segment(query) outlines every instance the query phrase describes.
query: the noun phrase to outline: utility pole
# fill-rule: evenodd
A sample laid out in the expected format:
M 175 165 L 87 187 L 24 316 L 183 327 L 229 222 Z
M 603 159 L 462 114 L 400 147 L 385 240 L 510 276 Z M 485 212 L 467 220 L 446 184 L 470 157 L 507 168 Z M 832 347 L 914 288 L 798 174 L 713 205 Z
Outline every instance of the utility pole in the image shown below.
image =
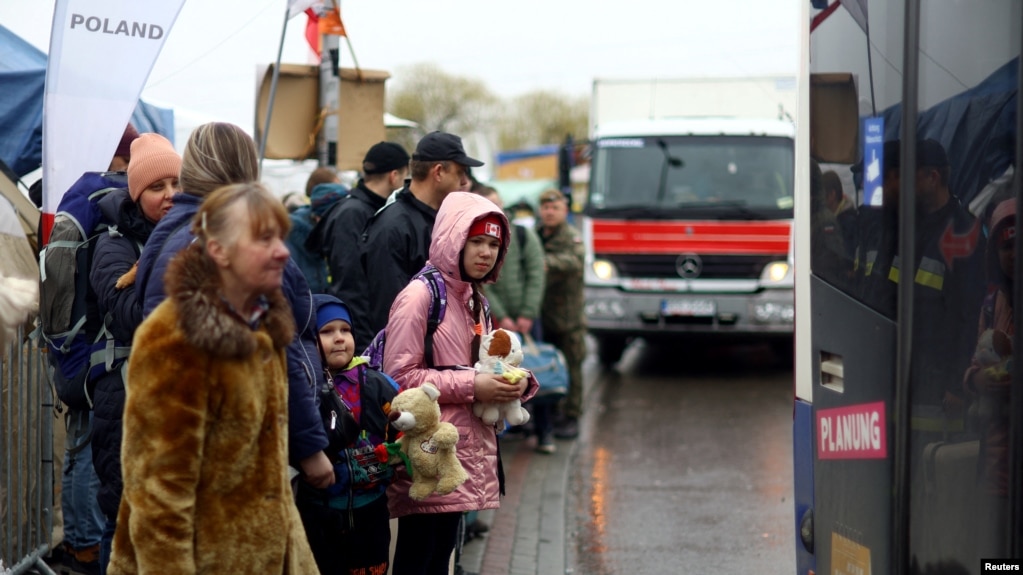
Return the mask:
M 337 165 L 337 150 L 340 73 L 340 61 L 339 36 L 331 34 L 321 35 L 320 90 L 320 110 L 326 110 L 327 114 L 317 138 L 317 152 L 318 163 L 320 167 Z

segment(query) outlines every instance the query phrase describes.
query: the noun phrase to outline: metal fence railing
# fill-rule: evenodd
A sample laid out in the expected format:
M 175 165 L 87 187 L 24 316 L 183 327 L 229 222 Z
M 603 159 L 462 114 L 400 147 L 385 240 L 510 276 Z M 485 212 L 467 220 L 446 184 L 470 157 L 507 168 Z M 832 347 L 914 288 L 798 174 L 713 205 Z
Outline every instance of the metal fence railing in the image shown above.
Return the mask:
M 53 395 L 47 377 L 44 356 L 36 341 L 25 336 L 24 329 L 19 329 L 17 337 L 8 347 L 0 366 L 0 573 L 18 575 L 32 570 L 46 574 L 54 573 L 41 559 L 49 552 L 54 519 L 54 468 L 53 445 L 55 416 Z

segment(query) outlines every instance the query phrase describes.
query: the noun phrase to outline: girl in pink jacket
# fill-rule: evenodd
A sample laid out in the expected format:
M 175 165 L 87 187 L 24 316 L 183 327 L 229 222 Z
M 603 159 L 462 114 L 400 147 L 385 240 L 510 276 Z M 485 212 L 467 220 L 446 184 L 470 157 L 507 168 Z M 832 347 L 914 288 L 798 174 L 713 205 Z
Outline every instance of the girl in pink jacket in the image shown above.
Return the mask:
M 450 556 L 456 544 L 459 519 L 465 511 L 499 508 L 500 501 L 499 462 L 496 425 L 487 425 L 472 413 L 473 400 L 502 402 L 520 398 L 527 401 L 539 387 L 532 375 L 513 385 L 500 376 L 475 372 L 471 367 L 478 359 L 480 336 L 492 330 L 481 285 L 496 281 L 508 246 L 509 223 L 501 210 L 492 202 L 478 195 L 455 191 L 446 197 L 436 216 L 427 264 L 435 266 L 443 278 L 447 301 L 444 316 L 433 336 L 433 365 L 450 367 L 430 370 L 424 357 L 424 341 L 432 295 L 426 283 L 414 279 L 398 295 L 390 310 L 383 367 L 404 389 L 430 382 L 439 389 L 442 419 L 453 424 L 459 432 L 456 454 L 470 478 L 450 495 L 432 495 L 419 502 L 408 498 L 409 476 L 399 471 L 388 491 L 390 515 L 400 519 L 392 575 L 447 574 Z

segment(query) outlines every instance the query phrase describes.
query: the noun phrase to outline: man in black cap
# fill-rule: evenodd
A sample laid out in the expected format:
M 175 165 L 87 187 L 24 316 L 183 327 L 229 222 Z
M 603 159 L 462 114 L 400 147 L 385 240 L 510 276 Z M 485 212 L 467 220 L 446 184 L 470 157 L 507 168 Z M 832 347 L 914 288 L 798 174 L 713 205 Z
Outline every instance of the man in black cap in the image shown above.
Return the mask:
M 366 275 L 361 265 L 359 243 L 367 222 L 385 203 L 394 190 L 401 188 L 409 172 L 409 155 L 400 144 L 382 141 L 370 147 L 364 158 L 362 166 L 363 176 L 347 196 L 330 208 L 319 221 L 306 242 L 307 249 L 326 258 L 330 276 L 330 284 L 327 291 L 345 302 L 353 319 L 353 333 L 358 350 L 369 344 L 375 333 L 368 330 L 369 292 Z
M 899 142 L 888 142 L 884 147 L 883 212 L 879 240 L 874 247 L 865 244 L 865 266 L 864 302 L 891 318 L 895 318 L 898 286 L 901 281 L 914 282 L 913 349 L 910 372 L 911 401 L 914 406 L 913 431 L 922 432 L 948 430 L 962 415 L 962 375 L 968 365 L 976 337 L 977 318 L 985 290 L 983 259 L 986 244 L 979 220 L 967 210 L 949 188 L 950 163 L 944 147 L 935 140 L 926 139 L 916 142 L 915 192 L 915 252 L 912 269 L 905 265 L 898 246 L 898 199 L 901 192 Z
M 436 130 L 420 140 L 410 162 L 411 180 L 370 219 L 362 236 L 361 247 L 362 266 L 366 274 L 370 313 L 366 325 L 370 333 L 374 334 L 386 325 L 391 305 L 394 299 L 426 262 L 436 213 L 445 197 L 455 190 L 469 190 L 468 168 L 483 166 L 482 162 L 467 155 L 458 136 Z M 368 345 L 370 341 L 357 341 L 357 346 Z

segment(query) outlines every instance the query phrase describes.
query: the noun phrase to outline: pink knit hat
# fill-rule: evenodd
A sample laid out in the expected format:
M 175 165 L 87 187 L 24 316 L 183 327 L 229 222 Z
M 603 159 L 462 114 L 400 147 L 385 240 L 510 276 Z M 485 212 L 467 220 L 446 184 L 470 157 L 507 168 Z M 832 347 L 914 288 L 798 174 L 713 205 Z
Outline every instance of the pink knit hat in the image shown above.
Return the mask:
M 129 194 L 133 201 L 137 201 L 142 192 L 156 181 L 166 178 L 179 176 L 181 165 L 181 159 L 174 149 L 170 141 L 161 135 L 154 133 L 144 133 L 131 143 L 131 158 L 127 170 Z

